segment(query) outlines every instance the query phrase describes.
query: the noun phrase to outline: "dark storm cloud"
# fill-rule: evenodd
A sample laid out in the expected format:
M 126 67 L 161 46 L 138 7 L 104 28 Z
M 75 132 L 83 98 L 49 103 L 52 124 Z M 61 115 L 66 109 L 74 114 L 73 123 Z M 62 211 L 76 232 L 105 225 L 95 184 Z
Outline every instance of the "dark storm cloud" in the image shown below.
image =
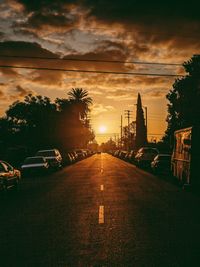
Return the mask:
M 57 58 L 58 56 L 46 49 L 42 48 L 39 44 L 35 43 L 19 41 L 6 41 L 4 42 L 0 42 L 0 47 L 1 55 L 8 55 L 27 56 L 48 57 L 53 57 Z M 21 61 L 23 60 L 19 58 L 19 59 L 16 58 L 11 60 L 16 61 Z M 3 59 L 4 58 L 1 58 L 1 62 Z
M 123 22 L 130 21 L 146 20 L 150 24 L 153 22 L 149 19 L 153 19 L 154 21 L 158 17 L 163 20 L 167 19 L 180 18 L 189 19 L 200 20 L 199 13 L 199 7 L 200 5 L 198 0 L 185 1 L 179 0 L 172 0 L 164 1 L 156 0 L 152 1 L 144 0 L 143 1 L 129 0 L 124 1 L 122 0 L 103 0 L 99 1 L 89 0 L 59 0 L 55 1 L 49 0 L 40 0 L 36 1 L 24 0 L 17 0 L 17 2 L 21 3 L 28 12 L 33 11 L 35 12 L 43 10 L 59 11 L 63 11 L 67 5 L 72 4 L 78 4 L 82 5 L 91 10 L 90 13 L 95 16 L 104 20 L 111 21 L 119 21 Z
M 63 11 L 64 7 L 70 4 L 76 3 L 79 1 L 69 0 L 59 0 L 55 1 L 49 0 L 32 0 L 34 1 L 26 0 L 17 0 L 17 2 L 22 4 L 27 12 L 30 12 L 35 11 L 33 12 L 42 11 L 50 11 L 59 12 Z
M 94 16 L 100 22 L 107 23 L 108 25 L 116 22 L 123 25 L 127 35 L 123 37 L 136 40 L 138 43 L 152 45 L 150 44 L 170 45 L 172 47 L 186 48 L 186 46 L 195 47 L 198 43 L 198 48 L 200 48 L 199 42 L 200 34 L 200 15 L 199 17 L 200 2 L 196 0 L 187 1 L 175 0 L 162 1 L 158 0 L 154 1 L 139 1 L 129 0 L 125 2 L 121 0 L 112 0 L 108 1 L 104 0 L 98 1 L 94 4 L 92 0 L 85 0 L 84 3 L 91 7 L 89 16 Z M 173 40 L 171 44 L 166 42 Z
M 39 59 L 23 58 L 23 56 L 33 57 L 52 58 L 60 58 L 55 54 L 46 49 L 42 48 L 39 44 L 35 43 L 16 41 L 6 41 L 4 42 L 0 42 L 0 47 L 1 55 L 14 55 L 18 56 L 17 58 L 13 57 L 13 58 L 0 57 L 0 63 L 3 65 L 15 65 L 35 67 L 59 68 L 74 69 L 102 70 L 106 69 L 110 71 L 125 71 L 126 69 L 125 65 L 121 64 L 94 62 L 88 62 L 83 60 L 87 59 L 106 60 L 111 60 L 120 59 L 125 61 L 128 55 L 127 51 L 123 47 L 120 43 L 108 41 L 103 41 L 94 51 L 87 53 L 83 54 L 77 53 L 75 54 L 73 53 L 65 57 L 65 59 L 73 58 L 82 60 L 84 61 L 63 61 L 51 60 Z M 64 72 L 32 70 L 29 76 L 32 82 L 44 84 L 54 85 L 59 85 L 62 80 Z M 18 70 L 10 68 L 2 68 L 1 71 L 3 73 L 13 77 L 19 75 Z
M 38 13 L 32 13 L 28 19 L 25 23 L 18 23 L 17 25 L 18 27 L 35 28 L 39 29 L 46 26 L 55 27 L 63 27 L 66 29 L 72 27 L 76 21 L 76 18 L 74 17 L 70 19 L 65 16 L 66 15 L 60 14 L 41 13 L 36 12 Z M 16 27 L 16 24 L 13 26 Z
M 98 47 L 93 50 L 93 51 L 83 54 L 82 55 L 78 53 L 73 55 L 73 54 L 67 56 L 64 58 L 71 58 L 69 57 L 84 59 L 106 60 L 110 59 L 111 60 L 117 59 L 120 60 L 124 60 L 126 59 L 128 55 L 128 51 L 126 51 L 126 49 L 123 44 L 117 42 L 107 41 L 101 41 L 103 42 L 99 42 Z
M 23 58 L 23 56 L 34 57 L 48 57 L 57 59 L 59 57 L 55 54 L 46 49 L 42 48 L 39 44 L 35 43 L 26 42 L 18 41 L 6 41 L 4 42 L 0 42 L 0 53 L 1 55 L 18 56 L 16 57 L 11 57 L 11 58 L 0 56 L 0 64 L 3 65 L 9 65 L 14 66 L 16 65 L 34 67 L 55 67 L 54 60 L 49 61 L 47 60 L 32 59 L 28 58 Z M 19 76 L 17 69 L 13 68 L 1 68 L 0 71 L 4 74 L 10 77 L 15 77 Z M 45 75 L 44 71 L 42 75 L 42 73 L 38 71 L 38 72 L 42 76 L 46 76 Z M 59 74 L 58 77 L 60 77 Z
M 107 27 L 113 23 L 117 23 L 124 26 L 124 31 L 126 32 L 123 38 L 135 39 L 139 43 L 158 44 L 164 44 L 171 39 L 173 42 L 171 46 L 177 45 L 178 47 L 183 48 L 187 45 L 194 46 L 195 43 L 199 43 L 200 33 L 200 15 L 199 17 L 200 2 L 196 0 L 187 1 L 175 0 L 162 1 L 158 0 L 150 1 L 145 0 L 143 1 L 129 0 L 125 1 L 119 0 L 100 0 L 102 1 L 86 0 L 69 1 L 63 0 L 54 1 L 48 0 L 35 1 L 23 0 L 16 0 L 23 5 L 25 10 L 30 14 L 30 23 L 33 19 L 33 24 L 29 23 L 26 25 L 32 27 L 47 25 L 58 25 L 63 19 L 63 25 L 70 26 L 73 21 L 65 21 L 62 14 L 70 14 L 71 10 L 71 6 L 76 6 L 87 10 L 87 14 L 84 19 L 89 22 L 91 18 L 96 19 L 96 27 Z M 79 10 L 80 16 L 82 15 L 81 10 Z M 50 18 L 52 15 L 52 23 Z
M 66 59 L 72 58 L 74 59 L 78 59 L 82 60 L 80 62 L 76 62 L 76 61 L 70 63 L 70 60 L 67 65 L 70 66 L 75 66 L 76 68 L 92 70 L 106 71 L 124 71 L 128 70 L 124 63 L 117 63 L 117 64 L 113 62 L 101 62 L 101 61 L 105 60 L 113 61 L 117 60 L 126 61 L 126 60 L 128 56 L 128 52 L 124 46 L 124 45 L 116 42 L 108 41 L 102 41 L 97 48 L 90 52 L 82 54 L 78 53 L 71 53 L 70 55 L 63 57 Z M 86 61 L 88 60 L 93 60 L 91 61 Z
M 124 2 L 123 0 L 111 0 L 109 1 L 105 0 L 97 1 L 89 0 L 85 0 L 84 4 L 89 6 L 91 9 L 91 14 L 96 16 L 101 19 L 109 21 L 134 22 L 144 20 L 148 23 L 151 24 L 158 19 L 163 22 L 165 19 L 172 20 L 175 18 L 180 18 L 196 20 L 200 21 L 199 10 L 200 5 L 198 0 L 185 1 L 179 0 L 174 0 L 162 1 L 158 0 L 150 1 L 144 1 L 128 0 Z

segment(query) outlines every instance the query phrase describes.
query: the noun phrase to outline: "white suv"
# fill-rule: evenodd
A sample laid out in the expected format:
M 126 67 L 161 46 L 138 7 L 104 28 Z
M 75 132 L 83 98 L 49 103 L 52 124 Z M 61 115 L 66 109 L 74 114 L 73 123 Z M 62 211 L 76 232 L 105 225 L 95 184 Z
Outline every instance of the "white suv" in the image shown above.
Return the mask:
M 39 150 L 36 154 L 36 156 L 40 156 L 45 158 L 49 164 L 50 167 L 55 168 L 61 168 L 62 166 L 62 157 L 58 149 L 49 149 L 47 150 Z

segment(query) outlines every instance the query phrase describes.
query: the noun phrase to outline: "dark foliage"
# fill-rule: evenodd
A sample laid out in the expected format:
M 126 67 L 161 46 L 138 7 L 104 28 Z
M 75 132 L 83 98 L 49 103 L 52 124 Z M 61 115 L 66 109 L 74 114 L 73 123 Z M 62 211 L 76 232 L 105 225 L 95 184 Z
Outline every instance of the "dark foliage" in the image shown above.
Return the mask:
M 198 125 L 200 125 L 200 55 L 195 55 L 187 62 L 183 63 L 185 70 L 188 74 L 184 77 L 180 79 L 178 79 L 174 82 L 173 87 L 170 91 L 166 96 L 169 102 L 168 107 L 168 118 L 167 116 L 168 127 L 165 134 L 164 141 L 172 146 L 173 144 L 173 139 L 174 131 L 183 128 Z
M 85 97 L 87 100 L 87 91 L 84 91 L 84 95 L 83 98 L 75 99 L 57 99 L 53 103 L 48 97 L 38 96 L 34 96 L 30 94 L 25 97 L 23 101 L 15 101 L 8 109 L 5 116 L 0 119 L 1 146 L 2 146 L 1 150 L 5 150 L 12 147 L 25 147 L 32 151 L 35 151 L 42 148 L 56 147 L 62 150 L 66 150 L 79 147 L 83 148 L 87 146 L 88 143 L 94 139 L 94 135 L 91 129 L 90 129 L 88 120 L 86 116 L 89 110 L 89 106 L 93 101 L 89 98 L 90 102 L 84 102 Z M 76 93 L 77 89 L 73 89 L 71 92 Z

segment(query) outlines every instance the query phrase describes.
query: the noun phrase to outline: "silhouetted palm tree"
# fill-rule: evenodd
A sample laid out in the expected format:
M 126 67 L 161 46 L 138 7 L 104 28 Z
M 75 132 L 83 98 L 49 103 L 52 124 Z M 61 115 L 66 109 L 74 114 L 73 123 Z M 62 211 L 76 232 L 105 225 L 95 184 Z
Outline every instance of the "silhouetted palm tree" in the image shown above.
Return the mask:
M 84 119 L 87 114 L 90 110 L 89 106 L 92 104 L 92 98 L 88 96 L 88 94 L 87 90 L 80 88 L 72 88 L 72 89 L 69 93 L 68 91 L 69 101 L 73 104 L 75 104 L 76 108 L 76 110 L 82 119 Z

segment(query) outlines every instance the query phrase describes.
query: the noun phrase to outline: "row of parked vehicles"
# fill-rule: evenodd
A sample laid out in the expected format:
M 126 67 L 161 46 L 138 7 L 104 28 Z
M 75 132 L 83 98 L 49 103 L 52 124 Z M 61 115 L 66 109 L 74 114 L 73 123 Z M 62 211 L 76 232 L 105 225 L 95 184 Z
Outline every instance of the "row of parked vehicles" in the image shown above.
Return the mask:
M 163 154 L 159 153 L 158 149 L 150 147 L 142 147 L 137 151 L 133 151 L 133 150 L 129 152 L 128 151 L 118 150 L 110 153 L 114 156 L 129 162 L 133 163 L 139 167 L 151 169 L 154 173 L 170 173 L 171 158 L 171 154 Z
M 58 149 L 48 149 L 46 150 L 39 150 L 35 155 L 30 157 L 26 157 L 19 170 L 15 168 L 5 161 L 0 161 L 0 189 L 6 190 L 12 186 L 17 186 L 22 176 L 39 175 L 37 174 L 44 175 L 50 173 L 51 171 L 60 169 L 65 166 L 81 160 L 94 154 L 95 153 L 87 149 L 76 149 L 72 151 L 63 152 L 62 154 Z

